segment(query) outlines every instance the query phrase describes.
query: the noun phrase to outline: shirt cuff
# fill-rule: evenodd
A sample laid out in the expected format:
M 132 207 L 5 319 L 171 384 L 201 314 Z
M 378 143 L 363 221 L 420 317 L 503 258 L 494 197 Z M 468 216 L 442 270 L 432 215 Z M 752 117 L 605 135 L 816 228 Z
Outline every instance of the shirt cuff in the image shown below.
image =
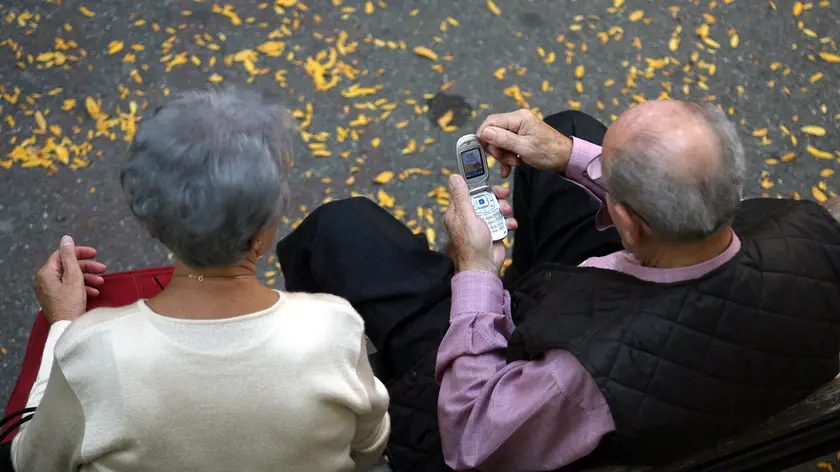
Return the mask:
M 450 318 L 467 313 L 489 313 L 504 314 L 504 288 L 500 278 L 486 271 L 473 270 L 459 273 L 454 276 L 451 281 L 452 299 Z
M 569 179 L 582 184 L 584 179 L 584 174 L 592 161 L 597 159 L 602 154 L 602 147 L 576 137 L 572 137 L 573 142 L 570 160 L 567 166 L 565 174 Z M 600 172 L 600 165 L 597 170 Z
M 72 321 L 63 320 L 55 322 L 51 325 L 46 339 L 38 372 L 27 402 L 27 407 L 37 407 L 41 400 L 46 389 L 46 386 L 51 374 L 51 370 L 55 359 L 55 348 L 58 341 Z

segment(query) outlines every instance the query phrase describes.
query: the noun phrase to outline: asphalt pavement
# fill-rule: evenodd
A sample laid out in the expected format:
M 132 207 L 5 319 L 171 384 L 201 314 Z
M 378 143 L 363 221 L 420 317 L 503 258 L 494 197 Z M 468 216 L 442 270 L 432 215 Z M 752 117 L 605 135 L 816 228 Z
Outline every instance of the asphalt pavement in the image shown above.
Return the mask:
M 439 247 L 444 238 L 440 215 L 448 197 L 444 188 L 447 173 L 456 169 L 453 148 L 458 137 L 474 131 L 486 115 L 525 107 L 542 116 L 575 107 L 608 123 L 631 105 L 660 97 L 687 98 L 719 104 L 739 126 L 749 160 L 748 196 L 824 199 L 840 191 L 836 174 L 840 165 L 840 56 L 835 37 L 840 28 L 840 2 L 834 0 L 806 2 L 751 0 L 656 1 L 652 0 L 457 0 L 275 0 L 271 2 L 154 1 L 0 0 L 0 248 L 0 352 L 0 398 L 7 398 L 17 374 L 37 305 L 31 288 L 33 275 L 65 233 L 94 248 L 113 272 L 169 263 L 172 257 L 133 220 L 126 207 L 117 175 L 140 119 L 179 90 L 245 86 L 267 92 L 293 110 L 300 126 L 292 183 L 294 202 L 281 236 L 321 202 L 353 195 L 369 195 Z M 265 281 L 283 285 L 273 261 L 260 269 Z

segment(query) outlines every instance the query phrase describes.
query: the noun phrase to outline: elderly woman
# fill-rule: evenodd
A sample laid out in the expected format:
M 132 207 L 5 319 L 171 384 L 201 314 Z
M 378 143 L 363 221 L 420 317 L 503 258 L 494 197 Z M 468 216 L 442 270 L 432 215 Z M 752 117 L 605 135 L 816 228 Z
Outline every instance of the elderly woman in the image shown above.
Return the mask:
M 12 444 L 12 459 L 17 472 L 82 471 L 349 471 L 367 469 L 383 451 L 390 431 L 387 391 L 373 374 L 367 357 L 362 319 L 347 301 L 333 296 L 281 292 L 264 286 L 255 276 L 258 262 L 272 246 L 288 197 L 288 168 L 291 158 L 290 118 L 284 109 L 247 92 L 190 92 L 166 104 L 142 124 L 121 177 L 132 211 L 150 233 L 178 257 L 170 284 L 157 296 L 120 308 L 100 308 L 84 314 L 86 289 L 95 296 L 102 266 L 84 259 L 94 255 L 89 248 L 76 247 L 68 236 L 37 277 L 38 295 L 51 328 L 40 371 L 27 406 L 38 406 L 33 420 L 24 425 Z

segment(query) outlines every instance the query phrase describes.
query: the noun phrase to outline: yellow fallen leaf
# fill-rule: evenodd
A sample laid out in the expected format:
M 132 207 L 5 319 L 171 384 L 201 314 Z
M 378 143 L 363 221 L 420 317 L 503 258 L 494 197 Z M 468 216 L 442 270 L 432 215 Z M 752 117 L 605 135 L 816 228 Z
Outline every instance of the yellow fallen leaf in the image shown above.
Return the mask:
M 47 127 L 47 123 L 46 120 L 41 111 L 37 111 L 35 114 L 36 123 L 41 131 L 46 131 Z
M 413 153 L 416 149 L 416 141 L 413 139 L 411 139 L 406 147 L 402 149 L 402 153 L 404 154 L 408 154 Z
M 55 56 L 56 55 L 52 52 L 48 52 L 40 54 L 35 58 L 39 62 L 48 62 L 53 60 Z
M 112 41 L 109 43 L 108 50 L 108 54 L 112 55 L 118 53 L 123 50 L 125 44 L 121 41 Z
M 268 41 L 256 47 L 259 52 L 268 56 L 276 57 L 282 55 L 285 50 L 285 43 L 281 41 Z
M 637 10 L 632 13 L 628 17 L 631 22 L 636 22 L 640 20 L 644 17 L 644 11 L 642 10 Z
M 65 165 L 69 164 L 69 160 L 70 156 L 69 151 L 65 147 L 61 146 L 57 146 L 55 149 L 57 159 Z
M 621 8 L 624 5 L 625 1 L 626 0 L 614 0 L 613 3 L 614 8 L 619 9 L 617 8 Z
M 821 58 L 827 62 L 832 63 L 840 63 L 840 55 L 835 54 L 827 52 L 820 52 L 819 55 Z
M 396 201 L 394 197 L 391 196 L 381 189 L 379 189 L 376 195 L 378 204 L 383 207 L 388 208 L 393 208 Z
M 733 48 L 737 48 L 740 42 L 738 34 L 733 34 L 730 38 L 730 47 Z
M 500 67 L 502 68 L 497 69 L 493 74 L 498 80 L 503 80 L 507 69 L 504 67 Z
M 811 190 L 812 195 L 817 201 L 821 203 L 826 201 L 828 199 L 824 192 L 818 188 L 814 186 Z
M 792 13 L 794 17 L 800 16 L 804 9 L 804 4 L 800 1 L 796 1 L 793 6 L 792 9 Z
M 802 126 L 801 130 L 803 133 L 815 136 L 823 136 L 826 134 L 826 130 L 820 126 L 812 125 Z
M 435 52 L 428 48 L 422 46 L 414 47 L 414 52 L 418 55 L 429 59 L 433 61 L 438 61 L 438 56 Z
M 406 127 L 409 123 L 406 119 L 405 121 L 398 122 L 395 126 L 396 129 L 401 129 Z
M 582 79 L 585 73 L 585 67 L 582 65 L 578 65 L 575 70 L 575 74 L 574 74 L 576 79 Z
M 380 88 L 376 87 L 363 87 L 357 83 L 342 92 L 342 95 L 348 98 L 353 98 L 366 96 L 376 94 Z
M 832 153 L 820 150 L 810 145 L 808 145 L 806 149 L 808 152 L 818 158 L 825 159 L 832 159 L 835 157 Z
M 817 72 L 810 77 L 810 82 L 813 83 L 814 83 L 822 79 L 823 77 L 823 73 L 821 72 Z
M 551 51 L 544 60 L 543 62 L 547 64 L 553 64 L 556 59 L 556 53 L 553 51 Z
M 755 130 L 752 132 L 752 136 L 757 137 L 762 137 L 767 136 L 768 130 L 767 128 L 762 128 L 760 129 Z
M 390 171 L 383 171 L 374 178 L 374 182 L 380 184 L 385 184 L 389 182 L 393 179 L 394 175 L 394 172 Z
M 218 83 L 223 81 L 224 79 L 221 75 L 217 74 L 213 74 L 207 79 L 212 83 Z
M 378 136 L 371 141 L 372 148 L 378 148 L 381 142 L 381 140 Z
M 369 1 L 367 2 L 366 2 L 364 10 L 367 15 L 371 15 L 374 11 L 374 7 L 373 2 Z
M 680 38 L 676 37 L 672 37 L 669 41 L 668 46 L 669 44 L 669 50 L 673 52 L 676 52 L 679 48 L 680 42 Z
M 448 126 L 454 117 L 454 112 L 453 110 L 449 110 L 437 120 L 438 125 L 442 128 L 444 128 Z
M 490 10 L 493 14 L 497 16 L 501 15 L 502 12 L 500 8 L 495 4 L 493 0 L 487 0 L 487 5 Z
M 94 17 L 96 14 L 87 8 L 83 6 L 79 8 L 79 11 L 85 16 L 90 17 Z
M 821 177 L 829 177 L 833 175 L 834 175 L 835 171 L 833 169 L 827 168 L 826 169 L 822 169 L 820 173 Z
M 436 234 L 434 229 L 432 228 L 426 228 L 425 233 L 428 243 L 430 246 L 434 246 L 436 242 Z
M 86 97 L 85 101 L 85 105 L 86 109 L 91 117 L 95 119 L 99 118 L 100 112 L 100 108 L 98 104 L 94 99 L 90 97 Z

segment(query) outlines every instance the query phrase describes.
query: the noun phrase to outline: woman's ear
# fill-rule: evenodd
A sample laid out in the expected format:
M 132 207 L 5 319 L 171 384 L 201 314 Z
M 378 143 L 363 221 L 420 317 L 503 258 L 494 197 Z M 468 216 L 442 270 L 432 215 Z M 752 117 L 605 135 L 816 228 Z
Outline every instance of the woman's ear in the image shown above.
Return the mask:
M 257 231 L 251 239 L 249 245 L 251 251 L 255 253 L 258 259 L 271 250 L 275 241 L 277 232 L 279 228 L 279 224 L 276 224 L 269 227 L 263 228 Z

